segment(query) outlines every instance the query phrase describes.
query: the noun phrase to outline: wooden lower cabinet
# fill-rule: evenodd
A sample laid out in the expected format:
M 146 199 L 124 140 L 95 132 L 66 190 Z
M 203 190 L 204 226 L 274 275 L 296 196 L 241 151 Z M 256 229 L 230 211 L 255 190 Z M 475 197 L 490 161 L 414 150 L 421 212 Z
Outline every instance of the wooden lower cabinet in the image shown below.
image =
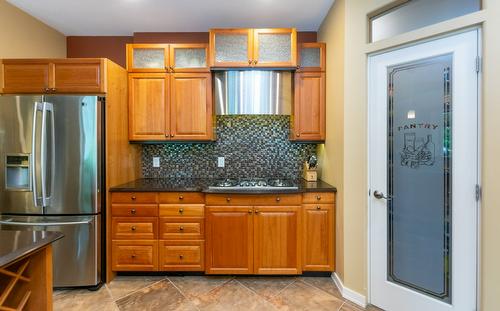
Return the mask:
M 159 271 L 204 271 L 204 257 L 205 251 L 204 247 L 205 241 L 171 241 L 159 240 Z
M 334 271 L 334 204 L 304 204 L 303 209 L 303 271 Z
M 206 220 L 206 239 L 207 243 L 206 260 L 206 267 L 205 272 L 208 274 L 253 274 L 253 208 L 250 206 L 233 206 L 225 207 L 207 207 Z
M 255 207 L 254 226 L 254 274 L 300 274 L 302 270 L 301 261 L 301 220 L 300 205 L 293 207 Z
M 112 267 L 113 271 L 158 271 L 158 240 L 114 240 L 112 243 Z

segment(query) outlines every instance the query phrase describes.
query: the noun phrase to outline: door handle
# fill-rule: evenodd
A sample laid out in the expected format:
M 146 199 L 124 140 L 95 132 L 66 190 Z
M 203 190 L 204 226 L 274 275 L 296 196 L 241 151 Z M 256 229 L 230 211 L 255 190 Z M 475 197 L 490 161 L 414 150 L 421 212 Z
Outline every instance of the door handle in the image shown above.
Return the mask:
M 33 198 L 35 207 L 39 207 L 43 206 L 43 200 L 38 195 L 38 184 L 37 163 L 38 159 L 37 154 L 37 118 L 38 112 L 43 111 L 43 103 L 35 102 L 34 105 L 32 132 L 31 160 L 32 162 L 31 169 L 32 167 L 32 186 Z
M 92 221 L 92 219 L 83 221 L 67 222 L 43 222 L 39 223 L 33 222 L 19 222 L 8 220 L 2 220 L 1 219 L 0 224 L 8 225 L 29 226 L 58 226 L 73 225 L 77 225 L 90 224 Z
M 384 195 L 384 193 L 377 190 L 375 190 L 373 194 L 375 198 L 380 199 L 391 200 L 392 198 L 393 197 Z

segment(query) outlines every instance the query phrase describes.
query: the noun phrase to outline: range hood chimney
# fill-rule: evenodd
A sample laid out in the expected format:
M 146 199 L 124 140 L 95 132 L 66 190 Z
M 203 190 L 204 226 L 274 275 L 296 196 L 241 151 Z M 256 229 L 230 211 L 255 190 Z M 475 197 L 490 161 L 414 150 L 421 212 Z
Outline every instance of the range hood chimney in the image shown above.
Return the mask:
M 290 115 L 292 106 L 292 82 L 293 76 L 291 71 L 273 71 L 269 70 L 265 71 L 245 70 L 231 70 L 229 71 L 216 71 L 214 75 L 214 93 L 216 112 L 217 115 Z

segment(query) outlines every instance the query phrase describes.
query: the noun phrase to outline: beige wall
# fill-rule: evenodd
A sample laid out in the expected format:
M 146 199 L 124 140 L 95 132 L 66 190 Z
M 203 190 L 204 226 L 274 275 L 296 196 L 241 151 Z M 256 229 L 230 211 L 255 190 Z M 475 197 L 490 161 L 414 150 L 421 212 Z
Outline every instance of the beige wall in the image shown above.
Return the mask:
M 66 57 L 66 38 L 63 34 L 48 26 L 17 8 L 8 3 L 4 0 L 0 0 L 0 58 L 25 58 Z
M 478 12 L 372 44 L 367 43 L 368 33 L 367 14 L 392 2 L 391 0 L 352 0 L 346 1 L 342 1 L 342 5 L 335 5 L 324 20 L 318 35 L 318 40 L 327 42 L 327 84 L 327 140 L 324 146 L 319 147 L 320 160 L 322 161 L 322 178 L 339 188 L 339 197 L 343 199 L 339 204 L 340 215 L 338 230 L 343 228 L 343 232 L 337 232 L 337 257 L 339 261 L 338 272 L 345 286 L 364 295 L 367 295 L 367 191 L 367 87 L 366 83 L 367 53 L 388 49 L 476 25 L 483 25 L 483 45 L 482 124 L 482 177 L 483 195 L 481 211 L 481 247 L 480 300 L 483 310 L 495 310 L 497 306 L 497 298 L 500 288 L 498 281 L 500 277 L 500 248 L 497 241 L 500 231 L 497 223 L 500 218 L 500 209 L 496 202 L 495 193 L 500 193 L 500 183 L 497 176 L 500 171 L 500 164 L 497 160 L 500 154 L 500 122 L 497 121 L 500 116 L 500 76 L 500 40 L 498 39 L 500 26 L 500 0 L 483 0 L 484 11 Z M 337 68 L 338 59 L 336 55 L 344 60 L 343 68 Z M 343 22 L 333 21 L 338 15 Z M 339 35 L 338 31 L 343 31 L 343 35 Z M 332 85 L 337 81 L 340 85 Z M 339 122 L 339 116 L 344 116 Z

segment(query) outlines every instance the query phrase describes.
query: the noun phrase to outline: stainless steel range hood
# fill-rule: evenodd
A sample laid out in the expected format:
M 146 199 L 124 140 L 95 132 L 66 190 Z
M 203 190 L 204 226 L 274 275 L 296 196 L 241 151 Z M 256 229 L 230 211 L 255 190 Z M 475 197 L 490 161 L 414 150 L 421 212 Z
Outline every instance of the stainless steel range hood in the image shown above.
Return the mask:
M 266 71 L 242 70 L 236 71 L 232 70 L 230 71 L 218 71 L 214 73 L 214 87 L 216 111 L 216 115 L 290 115 L 292 106 L 292 82 L 293 76 L 291 71 Z

